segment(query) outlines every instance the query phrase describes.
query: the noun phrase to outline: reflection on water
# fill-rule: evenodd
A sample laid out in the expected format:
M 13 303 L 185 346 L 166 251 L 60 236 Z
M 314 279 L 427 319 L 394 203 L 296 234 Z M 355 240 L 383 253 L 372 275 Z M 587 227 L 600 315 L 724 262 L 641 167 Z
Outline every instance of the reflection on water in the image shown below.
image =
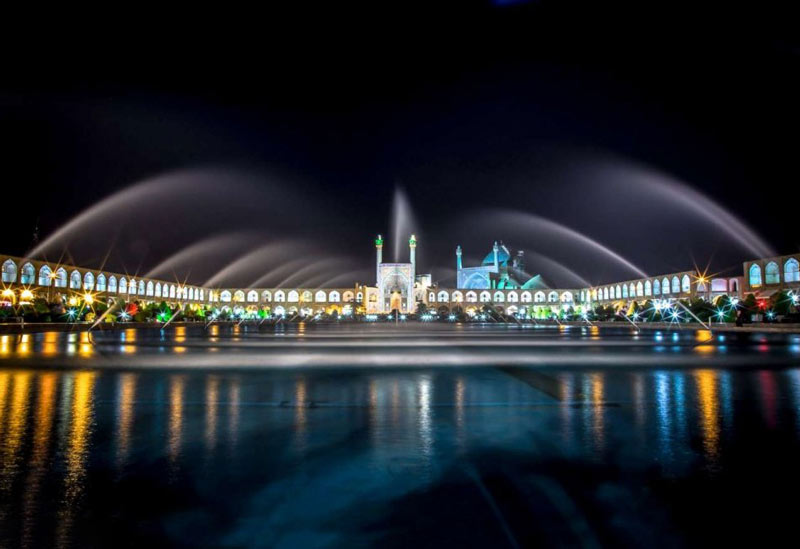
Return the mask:
M 130 449 L 131 434 L 134 418 L 134 409 L 137 375 L 133 373 L 123 373 L 118 376 L 118 387 L 117 430 L 117 465 L 118 469 L 124 468 Z
M 183 422 L 183 406 L 185 377 L 182 375 L 173 375 L 170 380 L 169 399 L 169 422 L 167 438 L 169 460 L 173 471 L 177 471 L 181 449 Z
M 641 367 L 631 368 L 480 367 L 350 368 L 275 368 L 267 370 L 84 370 L 19 368 L 34 354 L 53 356 L 71 348 L 77 364 L 91 364 L 100 355 L 89 339 L 77 333 L 32 335 L 28 341 L 0 336 L 0 353 L 19 361 L 13 369 L 0 369 L 0 546 L 51 547 L 176 545 L 243 546 L 266 540 L 293 545 L 314 545 L 275 533 L 315 531 L 327 516 L 348 517 L 325 529 L 376 528 L 365 522 L 364 503 L 389 514 L 402 507 L 403 497 L 445 490 L 467 467 L 490 468 L 480 475 L 511 480 L 476 488 L 473 481 L 451 501 L 465 507 L 474 495 L 478 504 L 460 523 L 462 528 L 478 528 L 475 517 L 486 517 L 488 497 L 502 510 L 507 492 L 525 484 L 527 476 L 513 477 L 507 461 L 494 472 L 492 465 L 512 456 L 540 474 L 557 463 L 547 482 L 557 482 L 559 471 L 572 480 L 555 487 L 571 498 L 577 486 L 608 494 L 591 484 L 607 470 L 616 471 L 601 482 L 630 483 L 626 490 L 639 490 L 650 472 L 675 484 L 689 478 L 720 479 L 733 458 L 744 453 L 763 468 L 754 435 L 780 437 L 783 451 L 800 457 L 800 370 Z M 142 357 L 148 340 L 133 329 L 116 334 L 113 345 Z M 514 494 L 529 514 L 543 504 L 538 498 L 528 507 L 525 497 L 542 495 L 529 487 Z M 254 526 L 256 537 L 243 542 L 234 536 L 241 521 Z M 191 348 L 192 335 L 176 330 L 173 342 Z M 439 513 L 447 499 L 431 508 L 407 513 L 414 517 Z M 692 334 L 685 353 L 700 361 Z M 116 539 L 115 532 L 135 532 L 142 538 Z M 643 494 L 633 491 L 629 500 L 639 502 Z M 231 523 L 209 517 L 232 516 Z M 311 326 L 304 337 L 314 339 Z
M 717 389 L 717 372 L 712 370 L 699 370 L 694 374 L 698 395 L 698 399 L 702 416 L 703 446 L 710 467 L 714 467 L 718 464 L 720 435 L 719 416 L 719 405 Z

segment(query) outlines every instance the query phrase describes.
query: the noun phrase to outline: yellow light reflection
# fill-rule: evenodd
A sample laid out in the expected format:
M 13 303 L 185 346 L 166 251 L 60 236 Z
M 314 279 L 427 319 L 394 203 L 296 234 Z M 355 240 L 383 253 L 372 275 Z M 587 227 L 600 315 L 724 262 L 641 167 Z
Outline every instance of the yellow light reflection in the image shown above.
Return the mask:
M 295 433 L 295 445 L 298 451 L 303 452 L 305 449 L 306 441 L 305 437 L 307 422 L 306 384 L 304 379 L 297 379 L 295 386 L 295 423 L 294 427 Z
M 715 348 L 713 345 L 699 345 L 695 347 L 694 348 L 695 352 L 702 354 L 709 354 L 714 352 Z
M 135 400 L 137 377 L 135 373 L 125 373 L 120 375 L 119 380 L 118 410 L 117 415 L 118 419 L 117 424 L 117 466 L 120 468 L 124 466 L 129 453 L 132 427 L 134 422 Z
M 9 383 L 11 378 L 11 374 L 7 372 L 0 372 L 0 439 L 2 439 L 3 431 L 5 424 L 4 420 L 5 418 L 6 405 L 8 393 Z
M 137 334 L 136 329 L 130 328 L 123 331 L 121 340 L 127 343 L 121 347 L 122 352 L 126 354 L 133 354 L 137 352 L 137 348 L 135 344 L 137 338 Z
M 96 374 L 92 372 L 78 372 L 74 377 L 72 388 L 71 423 L 65 456 L 66 462 L 66 471 L 64 476 L 65 486 L 65 496 L 63 500 L 63 506 L 59 514 L 59 520 L 56 535 L 56 546 L 61 547 L 69 545 L 70 534 L 76 503 L 82 495 L 85 488 L 84 482 L 86 463 L 89 453 L 88 448 L 91 432 L 93 409 L 93 391 Z
M 42 478 L 48 469 L 47 456 L 50 444 L 50 438 L 53 422 L 57 381 L 57 375 L 53 373 L 47 373 L 39 375 L 39 394 L 35 410 L 36 416 L 33 438 L 33 446 L 29 463 L 30 472 L 26 483 L 23 503 L 22 546 L 30 546 L 32 541 L 36 505 L 40 489 Z
M 178 326 L 175 328 L 174 341 L 178 343 L 186 342 L 186 326 Z
M 79 356 L 86 358 L 92 356 L 93 352 L 93 346 L 91 342 L 89 332 L 80 332 L 80 343 L 78 352 Z
M 604 447 L 604 415 L 605 411 L 604 402 L 604 379 L 602 374 L 595 373 L 590 375 L 591 385 L 593 409 L 593 424 L 592 428 L 596 449 L 601 452 Z
M 711 330 L 700 329 L 696 331 L 695 338 L 697 342 L 702 343 L 710 341 L 714 338 L 713 337 Z
M 2 335 L 0 338 L 0 356 L 6 356 L 10 354 L 10 335 Z
M 45 356 L 52 356 L 58 353 L 58 349 L 57 345 L 58 341 L 58 332 L 45 332 L 43 335 L 44 339 L 43 340 L 42 354 Z
M 17 355 L 22 356 L 27 356 L 30 352 L 30 348 L 31 338 L 30 334 L 22 334 L 20 337 L 20 341 L 17 347 Z
M 2 476 L 1 484 L 4 490 L 11 488 L 15 477 L 14 473 L 17 467 L 17 460 L 23 436 L 27 428 L 29 392 L 30 381 L 32 374 L 26 372 L 14 373 L 12 377 L 11 398 L 6 432 L 4 438 L 3 470 L 11 473 Z
M 719 401 L 717 391 L 717 373 L 713 370 L 699 370 L 694 373 L 698 394 L 701 416 L 703 435 L 703 445 L 708 460 L 715 463 L 718 457 L 720 432 L 719 419 Z
M 238 437 L 239 419 L 240 393 L 240 382 L 238 378 L 234 378 L 231 382 L 229 389 L 229 409 L 228 432 L 230 449 L 234 450 Z

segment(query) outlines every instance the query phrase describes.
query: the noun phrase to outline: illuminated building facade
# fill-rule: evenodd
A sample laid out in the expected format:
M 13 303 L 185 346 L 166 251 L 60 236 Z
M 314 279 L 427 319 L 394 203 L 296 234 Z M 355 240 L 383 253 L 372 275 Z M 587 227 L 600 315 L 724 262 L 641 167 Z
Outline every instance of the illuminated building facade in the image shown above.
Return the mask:
M 725 277 L 707 277 L 696 269 L 604 284 L 586 288 L 559 289 L 546 287 L 540 277 L 525 275 L 522 251 L 513 255 L 502 243 L 494 245 L 480 266 L 463 268 L 461 261 L 461 247 L 456 249 L 457 269 L 457 288 L 442 287 L 432 282 L 431 274 L 417 274 L 416 255 L 417 240 L 413 234 L 409 240 L 409 263 L 383 263 L 383 237 L 376 238 L 376 281 L 374 286 L 358 283 L 345 287 L 211 288 L 100 270 L 11 256 L 0 256 L 2 268 L 2 289 L 0 293 L 0 305 L 17 305 L 41 296 L 52 301 L 90 296 L 94 300 L 109 300 L 116 298 L 147 303 L 163 301 L 180 305 L 207 305 L 235 311 L 257 311 L 268 307 L 273 314 L 360 313 L 373 314 L 393 312 L 413 313 L 421 303 L 429 310 L 445 313 L 457 310 L 473 312 L 488 304 L 507 313 L 548 314 L 572 309 L 578 313 L 602 304 L 622 308 L 633 302 L 700 298 L 711 301 L 722 295 L 740 298 L 752 292 L 756 297 L 767 297 L 780 290 L 800 291 L 800 254 L 752 260 L 743 263 L 743 276 Z

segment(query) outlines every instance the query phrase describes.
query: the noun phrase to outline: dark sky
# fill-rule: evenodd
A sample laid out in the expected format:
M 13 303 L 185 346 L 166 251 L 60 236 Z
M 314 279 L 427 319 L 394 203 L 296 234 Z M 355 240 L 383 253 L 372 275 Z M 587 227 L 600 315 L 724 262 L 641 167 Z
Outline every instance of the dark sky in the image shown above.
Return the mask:
M 109 18 L 103 25 L 69 22 L 10 42 L 0 84 L 0 132 L 6 205 L 0 247 L 4 253 L 25 254 L 37 223 L 43 239 L 93 203 L 139 181 L 175 170 L 203 168 L 243 170 L 264 184 L 262 196 L 220 182 L 219 191 L 163 196 L 161 205 L 131 200 L 129 208 L 95 224 L 92 235 L 75 234 L 60 243 L 80 262 L 99 263 L 110 249 L 109 267 L 143 272 L 192 242 L 227 231 L 247 230 L 270 240 L 297 237 L 311 238 L 322 253 L 351 255 L 358 267 L 370 267 L 373 234 L 391 232 L 392 195 L 399 184 L 406 191 L 419 224 L 421 261 L 431 268 L 452 267 L 452 248 L 460 242 L 470 260 L 478 260 L 496 239 L 548 255 L 593 281 L 627 274 L 613 266 L 606 269 L 577 249 L 559 257 L 560 244 L 531 226 L 507 228 L 485 209 L 512 209 L 543 216 L 585 233 L 652 273 L 689 268 L 693 261 L 726 270 L 753 255 L 712 223 L 648 190 L 628 169 L 654 173 L 704 193 L 748 225 L 779 253 L 796 252 L 799 246 L 797 157 L 800 146 L 800 41 L 795 25 L 798 13 L 780 5 L 750 6 L 748 12 L 667 4 L 645 8 L 636 3 L 546 2 L 466 3 L 436 11 L 406 3 L 365 12 L 319 14 L 309 4 L 296 14 L 214 13 L 198 23 L 179 14 L 141 13 Z M 610 176 L 598 166 L 619 166 Z

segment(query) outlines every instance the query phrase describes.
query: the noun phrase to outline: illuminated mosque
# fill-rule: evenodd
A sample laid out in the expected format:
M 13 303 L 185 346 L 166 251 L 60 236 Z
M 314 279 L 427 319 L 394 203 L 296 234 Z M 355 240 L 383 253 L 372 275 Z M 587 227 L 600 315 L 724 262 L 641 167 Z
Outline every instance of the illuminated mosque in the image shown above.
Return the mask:
M 571 310 L 579 313 L 601 305 L 623 308 L 634 302 L 670 303 L 678 299 L 699 298 L 712 301 L 723 295 L 740 298 L 749 293 L 763 299 L 786 289 L 800 295 L 800 253 L 745 261 L 742 275 L 724 277 L 707 275 L 695 269 L 661 274 L 579 288 L 550 288 L 539 275 L 532 276 L 526 272 L 523 251 L 513 252 L 501 242 L 496 242 L 479 266 L 463 267 L 461 246 L 456 247 L 457 280 L 454 288 L 438 285 L 429 274 L 417 274 L 416 256 L 417 238 L 412 234 L 409 239 L 409 261 L 405 263 L 383 262 L 383 236 L 375 238 L 376 256 L 374 285 L 354 281 L 351 285 L 332 288 L 308 287 L 273 287 L 265 288 L 203 287 L 179 281 L 141 277 L 134 273 L 117 273 L 38 259 L 0 255 L 2 270 L 1 306 L 31 303 L 35 297 L 71 302 L 81 300 L 112 302 L 116 298 L 144 303 L 164 301 L 190 307 L 207 306 L 240 313 L 255 314 L 263 310 L 275 315 L 310 315 L 322 312 L 344 314 L 414 313 L 422 306 L 441 315 L 462 310 L 470 315 L 486 305 L 507 313 L 543 318 Z
M 462 267 L 462 250 L 460 245 L 456 248 L 457 266 L 457 289 L 537 289 L 546 288 L 540 276 L 530 276 L 525 272 L 524 253 L 521 249 L 513 255 L 503 243 L 495 241 L 492 250 L 485 258 L 480 266 L 474 267 Z

